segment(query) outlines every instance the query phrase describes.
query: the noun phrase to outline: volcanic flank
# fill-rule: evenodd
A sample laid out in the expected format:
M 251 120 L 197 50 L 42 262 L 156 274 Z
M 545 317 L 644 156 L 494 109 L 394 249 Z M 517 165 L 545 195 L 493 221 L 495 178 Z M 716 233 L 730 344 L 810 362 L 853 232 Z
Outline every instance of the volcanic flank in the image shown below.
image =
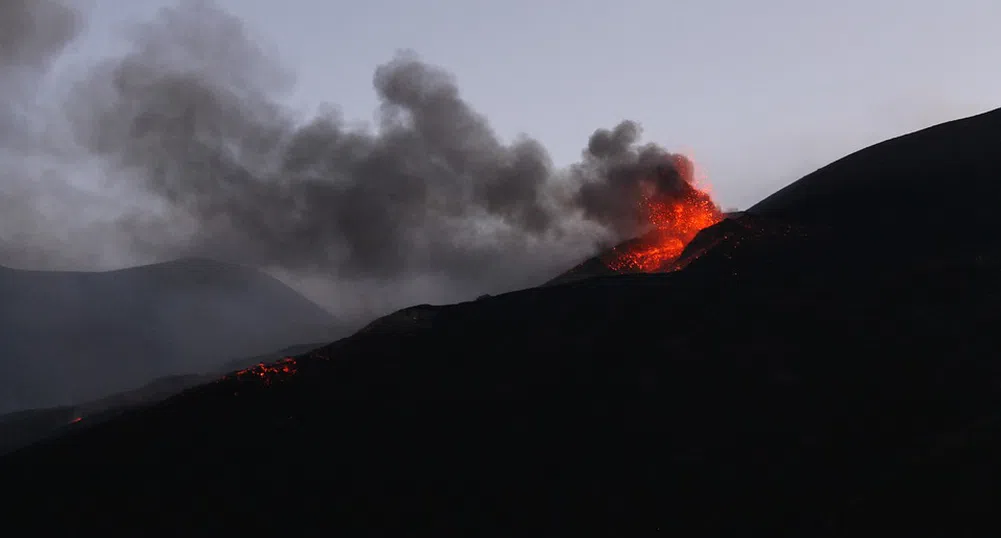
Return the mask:
M 352 336 L 285 362 L 250 369 L 93 427 L 81 421 L 73 434 L 0 458 L 0 475 L 13 496 L 3 508 L 8 524 L 29 517 L 35 530 L 88 535 L 164 535 L 316 532 L 357 535 L 495 536 L 500 535 L 638 535 L 642 534 L 812 536 L 997 534 L 1001 441 L 1001 401 L 996 298 L 1001 291 L 1001 239 L 989 230 L 935 230 L 912 216 L 933 214 L 937 222 L 978 222 L 966 206 L 930 195 L 942 186 L 942 169 L 962 170 L 965 188 L 991 197 L 977 200 L 985 208 L 1000 202 L 995 154 L 1001 131 L 1001 110 L 929 129 L 863 150 L 809 176 L 744 214 L 722 220 L 699 233 L 682 255 L 683 268 L 665 273 L 618 274 L 516 292 L 448 306 L 418 305 L 378 321 Z M 925 202 L 897 212 L 859 194 L 888 192 L 892 183 L 900 199 Z M 860 234 L 859 215 L 889 225 Z M 825 200 L 838 201 L 836 210 L 812 213 Z

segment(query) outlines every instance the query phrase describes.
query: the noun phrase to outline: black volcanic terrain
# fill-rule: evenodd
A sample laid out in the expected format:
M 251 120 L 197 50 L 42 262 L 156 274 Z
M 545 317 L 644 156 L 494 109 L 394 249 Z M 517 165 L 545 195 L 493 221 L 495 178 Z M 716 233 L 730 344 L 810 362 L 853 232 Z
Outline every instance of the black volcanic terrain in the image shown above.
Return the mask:
M 34 533 L 97 536 L 266 535 L 425 536 L 746 536 L 995 535 L 1001 528 L 995 515 L 1001 499 L 1001 338 L 998 304 L 1001 293 L 1001 241 L 993 215 L 1001 200 L 1001 111 L 931 128 L 863 150 L 804 178 L 747 211 L 701 232 L 685 254 L 683 269 L 670 273 L 600 276 L 447 306 L 416 306 L 379 320 L 356 334 L 281 365 L 287 371 L 235 376 L 194 388 L 160 403 L 0 458 L 8 526 L 25 517 Z
M 0 412 L 80 403 L 138 387 L 162 376 L 214 372 L 230 360 L 270 352 L 291 345 L 327 340 L 337 336 L 338 322 L 328 313 L 272 277 L 251 269 L 202 259 L 189 259 L 106 272 L 51 272 L 18 270 L 0 267 L 0 394 Z

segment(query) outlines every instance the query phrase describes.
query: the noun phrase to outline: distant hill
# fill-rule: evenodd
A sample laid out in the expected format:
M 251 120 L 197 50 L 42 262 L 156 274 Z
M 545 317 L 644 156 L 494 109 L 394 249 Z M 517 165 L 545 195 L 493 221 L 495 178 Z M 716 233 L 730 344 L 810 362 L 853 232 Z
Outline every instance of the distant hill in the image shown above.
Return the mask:
M 227 361 L 264 353 L 291 345 L 331 340 L 344 335 L 344 330 L 333 316 L 276 279 L 254 269 L 202 259 L 186 259 L 107 272 L 61 272 L 0 269 L 0 412 L 75 404 L 137 387 L 159 377 L 215 371 Z

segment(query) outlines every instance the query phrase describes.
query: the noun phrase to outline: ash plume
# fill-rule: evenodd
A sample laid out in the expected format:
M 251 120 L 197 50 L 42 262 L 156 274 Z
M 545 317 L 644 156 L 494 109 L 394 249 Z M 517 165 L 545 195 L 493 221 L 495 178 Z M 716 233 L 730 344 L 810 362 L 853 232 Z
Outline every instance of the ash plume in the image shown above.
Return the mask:
M 0 262 L 29 263 L 40 261 L 47 256 L 45 251 L 54 249 L 53 235 L 44 232 L 48 227 L 41 215 L 54 200 L 68 202 L 71 189 L 62 181 L 54 181 L 55 185 L 45 184 L 50 179 L 38 163 L 46 160 L 41 111 L 35 99 L 36 89 L 56 58 L 81 30 L 82 18 L 79 13 L 58 0 L 0 0 Z
M 142 211 L 128 211 L 114 222 L 126 250 L 139 260 L 203 256 L 301 275 L 337 280 L 396 281 L 430 279 L 468 294 L 530 284 L 608 244 L 643 231 L 637 203 L 641 187 L 652 185 L 662 196 L 674 196 L 689 188 L 672 155 L 656 145 L 639 145 L 640 127 L 631 121 L 593 133 L 579 163 L 564 169 L 555 167 L 543 145 L 525 135 L 509 143 L 498 138 L 487 121 L 462 98 L 453 76 L 410 53 L 402 53 L 374 71 L 373 84 L 380 103 L 374 128 L 351 126 L 332 107 L 304 122 L 281 102 L 295 81 L 236 18 L 206 1 L 182 1 L 136 30 L 131 51 L 103 63 L 75 87 L 64 111 L 77 143 L 109 165 L 114 188 L 148 204 Z
M 670 154 L 656 144 L 639 145 L 641 130 L 636 122 L 624 121 L 611 130 L 601 128 L 590 137 L 581 163 L 570 167 L 579 187 L 575 201 L 586 217 L 595 221 L 612 230 L 619 240 L 637 235 L 646 223 L 644 214 L 637 209 L 637 200 L 644 196 L 661 200 L 680 199 L 693 192 L 693 163 L 682 154 Z
M 30 133 L 28 110 L 32 90 L 40 75 L 46 71 L 52 61 L 79 32 L 81 19 L 78 13 L 57 0 L 0 0 L 0 104 L 0 143 L 4 146 L 14 145 L 23 148 L 24 136 Z

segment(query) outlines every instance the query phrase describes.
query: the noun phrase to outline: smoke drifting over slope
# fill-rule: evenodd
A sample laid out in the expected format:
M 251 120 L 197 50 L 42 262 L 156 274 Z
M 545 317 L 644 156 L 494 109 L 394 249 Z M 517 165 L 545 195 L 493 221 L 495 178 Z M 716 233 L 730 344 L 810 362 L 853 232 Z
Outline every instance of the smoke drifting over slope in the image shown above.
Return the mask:
M 280 270 L 290 274 L 389 281 L 428 277 L 473 290 L 524 284 L 591 252 L 597 243 L 614 241 L 643 231 L 638 202 L 644 183 L 669 197 L 682 191 L 686 179 L 663 148 L 639 144 L 640 127 L 631 121 L 592 133 L 579 164 L 557 170 L 539 142 L 525 136 L 509 144 L 499 139 L 485 119 L 463 100 L 452 76 L 406 52 L 377 68 L 372 81 L 380 102 L 375 130 L 348 126 L 333 109 L 303 123 L 280 102 L 293 77 L 262 49 L 239 20 L 206 2 L 181 2 L 135 32 L 134 48 L 126 55 L 103 63 L 75 88 L 65 110 L 77 143 L 112 167 L 119 188 L 134 199 L 148 199 L 159 208 L 124 214 L 115 222 L 127 252 L 141 260 L 197 255 Z M 52 51 L 72 36 L 62 16 L 50 16 L 47 24 L 20 25 L 47 36 L 63 35 L 63 41 L 25 34 L 17 42 L 34 43 L 34 51 Z

